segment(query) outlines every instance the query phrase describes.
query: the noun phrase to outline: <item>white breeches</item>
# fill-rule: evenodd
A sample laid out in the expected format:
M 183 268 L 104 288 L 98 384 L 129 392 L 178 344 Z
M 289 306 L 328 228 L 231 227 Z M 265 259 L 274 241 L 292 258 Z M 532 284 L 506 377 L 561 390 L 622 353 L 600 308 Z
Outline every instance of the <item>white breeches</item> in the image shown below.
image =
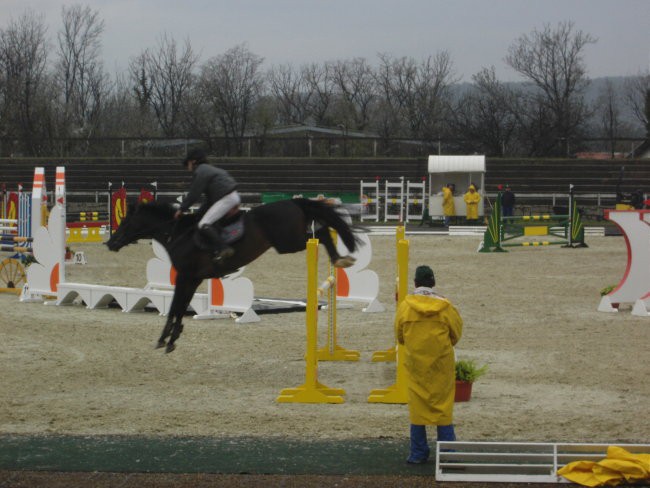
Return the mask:
M 214 203 L 206 212 L 198 224 L 199 228 L 203 226 L 212 224 L 221 218 L 234 207 L 241 203 L 240 197 L 237 191 L 235 190 Z

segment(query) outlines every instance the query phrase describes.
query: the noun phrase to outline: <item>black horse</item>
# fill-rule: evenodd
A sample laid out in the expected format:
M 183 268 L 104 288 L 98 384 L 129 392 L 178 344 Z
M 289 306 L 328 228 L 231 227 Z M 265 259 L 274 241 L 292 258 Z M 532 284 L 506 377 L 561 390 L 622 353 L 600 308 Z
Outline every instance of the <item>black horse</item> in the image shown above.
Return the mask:
M 212 252 L 203 247 L 196 236 L 196 225 L 199 215 L 185 215 L 178 219 L 174 219 L 175 208 L 170 204 L 154 202 L 140 204 L 130 209 L 117 230 L 105 244 L 112 252 L 143 238 L 151 238 L 160 242 L 166 249 L 177 272 L 174 294 L 165 326 L 157 344 L 157 348 L 166 347 L 166 353 L 175 350 L 175 343 L 183 329 L 182 319 L 197 288 L 204 279 L 223 277 L 253 261 L 272 246 L 279 253 L 295 253 L 306 249 L 306 243 L 314 227 L 314 235 L 326 248 L 333 265 L 337 267 L 349 267 L 355 262 L 351 256 L 340 257 L 330 235 L 330 227 L 335 230 L 349 251 L 353 252 L 358 246 L 352 227 L 343 219 L 337 207 L 321 201 L 298 198 L 275 202 L 253 208 L 243 216 L 244 231 L 241 238 L 229 244 L 235 252 L 233 256 L 215 265 Z

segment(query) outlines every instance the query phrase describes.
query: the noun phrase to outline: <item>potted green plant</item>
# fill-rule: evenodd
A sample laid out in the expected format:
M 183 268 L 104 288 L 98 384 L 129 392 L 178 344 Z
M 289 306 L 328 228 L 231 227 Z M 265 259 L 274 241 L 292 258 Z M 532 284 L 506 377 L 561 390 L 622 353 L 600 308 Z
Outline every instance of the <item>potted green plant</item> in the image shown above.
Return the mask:
M 487 365 L 478 366 L 473 360 L 457 360 L 455 364 L 456 386 L 455 401 L 458 402 L 469 401 L 471 397 L 472 384 L 475 381 L 486 373 L 488 368 Z

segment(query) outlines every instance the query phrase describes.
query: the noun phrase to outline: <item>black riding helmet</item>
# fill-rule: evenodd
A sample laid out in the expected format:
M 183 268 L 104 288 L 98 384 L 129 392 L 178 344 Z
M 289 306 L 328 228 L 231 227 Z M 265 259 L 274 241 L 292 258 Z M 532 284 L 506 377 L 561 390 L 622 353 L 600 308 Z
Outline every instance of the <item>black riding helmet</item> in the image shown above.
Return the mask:
M 205 152 L 201 149 L 191 149 L 187 154 L 186 158 L 182 162 L 183 166 L 187 167 L 188 163 L 192 160 L 196 161 L 196 165 L 202 164 L 206 162 L 206 156 Z

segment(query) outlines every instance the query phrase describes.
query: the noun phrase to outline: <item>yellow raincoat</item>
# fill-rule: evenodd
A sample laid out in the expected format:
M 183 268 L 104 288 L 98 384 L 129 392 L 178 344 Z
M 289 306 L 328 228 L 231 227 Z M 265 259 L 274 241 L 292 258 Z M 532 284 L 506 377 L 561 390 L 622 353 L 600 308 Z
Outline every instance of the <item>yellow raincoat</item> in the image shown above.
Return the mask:
M 409 410 L 411 424 L 420 425 L 448 425 L 452 423 L 455 388 L 455 360 L 453 347 L 462 335 L 462 319 L 454 306 L 446 299 L 432 292 L 426 295 L 419 294 L 407 295 L 398 308 L 395 321 L 398 342 L 405 346 L 399 350 L 404 353 L 405 368 L 408 374 Z
M 620 447 L 609 445 L 606 458 L 598 462 L 590 461 L 578 461 L 570 463 L 558 470 L 558 474 L 570 481 L 585 486 L 593 487 L 602 486 L 615 486 L 622 483 L 635 483 L 641 481 L 650 481 L 650 454 L 633 454 Z
M 443 187 L 442 191 L 443 193 L 443 211 L 444 215 L 449 217 L 451 216 L 455 216 L 455 207 L 453 195 L 451 189 L 447 187 Z
M 478 213 L 478 204 L 481 198 L 480 194 L 476 191 L 468 191 L 464 195 L 464 200 L 466 204 L 466 218 L 469 220 L 476 220 L 479 218 Z M 475 189 L 475 187 L 472 185 L 469 187 Z

